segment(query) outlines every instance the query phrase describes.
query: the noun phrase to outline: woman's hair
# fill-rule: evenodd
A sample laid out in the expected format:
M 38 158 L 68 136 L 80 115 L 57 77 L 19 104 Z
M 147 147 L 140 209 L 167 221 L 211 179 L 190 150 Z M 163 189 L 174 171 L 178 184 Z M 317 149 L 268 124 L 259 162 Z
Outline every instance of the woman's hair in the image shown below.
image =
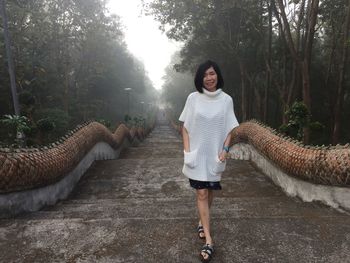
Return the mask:
M 207 60 L 207 61 L 199 65 L 199 66 L 195 75 L 194 82 L 195 86 L 198 91 L 198 92 L 203 93 L 203 81 L 205 73 L 210 67 L 213 67 L 217 75 L 217 87 L 215 88 L 219 89 L 223 87 L 224 86 L 224 82 L 219 66 L 213 61 Z

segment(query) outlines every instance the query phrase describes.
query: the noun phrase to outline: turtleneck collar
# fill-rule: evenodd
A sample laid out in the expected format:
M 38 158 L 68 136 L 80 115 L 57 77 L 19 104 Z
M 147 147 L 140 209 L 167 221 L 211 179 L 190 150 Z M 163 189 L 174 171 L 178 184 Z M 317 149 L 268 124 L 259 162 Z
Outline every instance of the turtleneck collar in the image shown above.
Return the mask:
M 204 93 L 207 97 L 212 98 L 213 98 L 213 99 L 218 97 L 222 92 L 222 90 L 221 89 L 217 89 L 217 90 L 212 92 L 207 90 L 208 89 L 203 88 L 203 95 Z

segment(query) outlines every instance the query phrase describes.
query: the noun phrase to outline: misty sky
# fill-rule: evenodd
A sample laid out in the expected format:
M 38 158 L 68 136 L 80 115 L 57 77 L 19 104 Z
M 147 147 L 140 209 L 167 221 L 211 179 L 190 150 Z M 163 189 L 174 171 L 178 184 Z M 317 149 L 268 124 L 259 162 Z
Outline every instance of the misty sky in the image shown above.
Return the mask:
M 124 28 L 126 42 L 131 53 L 132 53 L 144 63 L 146 70 L 156 89 L 160 89 L 163 83 L 162 77 L 163 77 L 165 68 L 170 62 L 171 55 L 180 47 L 180 44 L 170 40 L 158 29 L 159 23 L 155 22 L 152 17 L 148 17 L 142 14 L 141 0 L 110 0 L 108 6 L 111 12 L 119 15 L 122 19 L 125 29 Z

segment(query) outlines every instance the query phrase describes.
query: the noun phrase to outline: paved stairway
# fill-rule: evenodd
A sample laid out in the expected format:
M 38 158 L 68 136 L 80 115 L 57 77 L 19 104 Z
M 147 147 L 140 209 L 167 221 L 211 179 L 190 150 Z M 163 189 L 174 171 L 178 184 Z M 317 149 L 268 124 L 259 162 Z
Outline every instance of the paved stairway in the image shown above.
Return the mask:
M 69 199 L 35 213 L 28 214 L 9 220 L 0 220 L 0 262 L 199 262 L 198 255 L 202 242 L 197 238 L 195 230 L 197 222 L 194 192 L 189 186 L 186 178 L 181 175 L 182 161 L 182 147 L 181 140 L 165 122 L 158 124 L 155 129 L 140 146 L 127 149 L 118 160 L 96 162 L 79 183 Z M 214 240 L 216 244 L 216 253 L 213 262 L 350 262 L 350 216 L 317 203 L 304 203 L 297 199 L 287 197 L 266 177 L 254 168 L 249 162 L 230 160 L 223 177 L 223 190 L 218 193 L 213 205 L 212 216 L 212 228 Z

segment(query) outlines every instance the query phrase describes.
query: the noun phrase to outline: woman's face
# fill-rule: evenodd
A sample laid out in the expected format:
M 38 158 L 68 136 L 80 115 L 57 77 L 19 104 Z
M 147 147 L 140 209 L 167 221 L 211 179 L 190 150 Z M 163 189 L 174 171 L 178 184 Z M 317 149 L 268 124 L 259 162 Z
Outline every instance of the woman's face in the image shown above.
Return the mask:
M 209 91 L 216 91 L 217 83 L 217 75 L 213 67 L 211 67 L 205 71 L 203 82 L 204 86 L 204 88 L 208 90 Z

